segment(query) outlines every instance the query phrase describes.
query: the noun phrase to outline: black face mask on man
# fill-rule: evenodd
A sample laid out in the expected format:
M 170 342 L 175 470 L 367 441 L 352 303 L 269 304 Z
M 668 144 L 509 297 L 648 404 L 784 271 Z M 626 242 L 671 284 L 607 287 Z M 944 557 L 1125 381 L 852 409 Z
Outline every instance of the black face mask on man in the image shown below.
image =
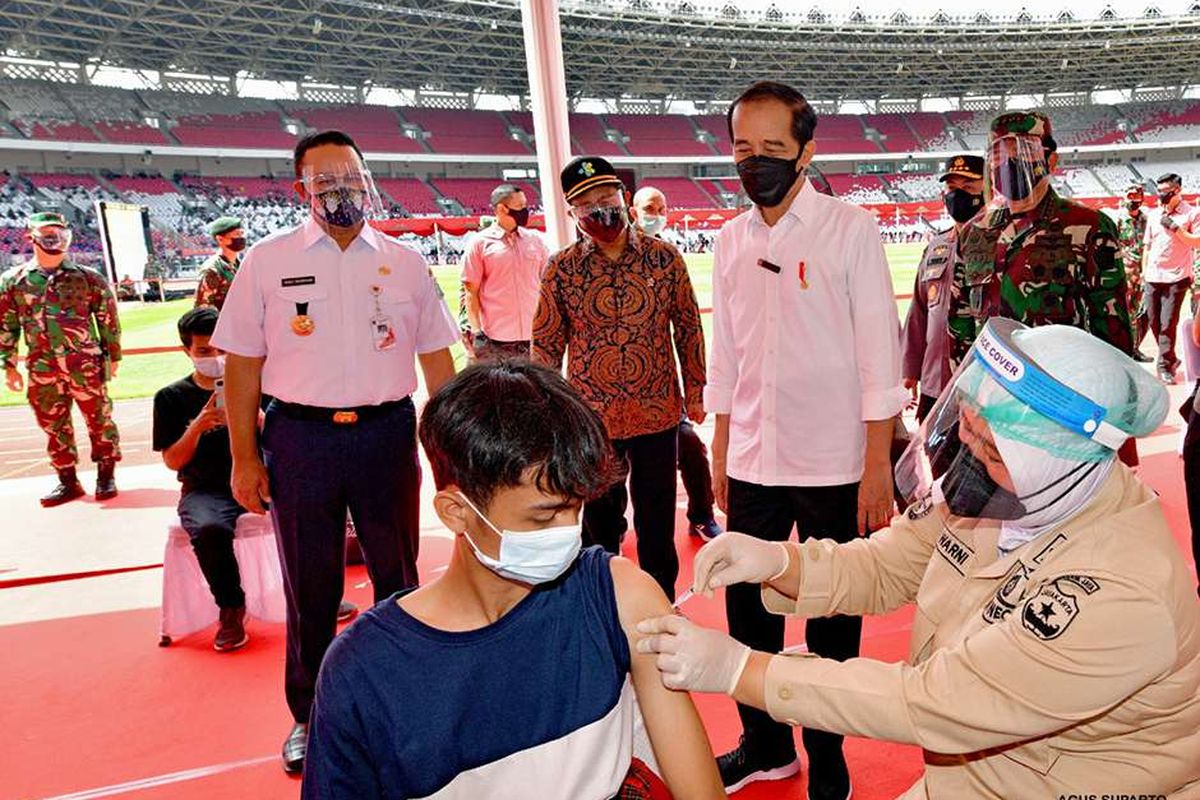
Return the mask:
M 956 188 L 943 195 L 943 201 L 948 214 L 958 223 L 965 223 L 972 219 L 983 206 L 983 194 L 973 194 L 962 188 Z
M 1158 198 L 1160 205 L 1165 206 L 1174 198 L 1178 191 L 1179 190 L 1172 189 L 1167 191 L 1158 193 Z
M 511 217 L 518 228 L 522 228 L 527 227 L 531 210 L 527 207 L 520 209 L 515 209 L 507 208 L 507 214 Z
M 228 246 L 229 249 L 235 252 L 239 252 L 245 249 L 248 240 L 244 237 L 234 237 L 229 241 Z
M 735 163 L 744 190 L 753 203 L 761 207 L 771 208 L 779 205 L 794 185 L 800 175 L 796 168 L 800 158 L 787 159 L 765 156 L 751 156 Z
M 1021 201 L 1027 199 L 1032 193 L 1038 179 L 1033 176 L 1044 175 L 1044 169 L 1041 164 L 1013 159 L 1007 162 L 1004 166 L 1007 172 L 1007 188 L 1009 200 L 1014 201 Z

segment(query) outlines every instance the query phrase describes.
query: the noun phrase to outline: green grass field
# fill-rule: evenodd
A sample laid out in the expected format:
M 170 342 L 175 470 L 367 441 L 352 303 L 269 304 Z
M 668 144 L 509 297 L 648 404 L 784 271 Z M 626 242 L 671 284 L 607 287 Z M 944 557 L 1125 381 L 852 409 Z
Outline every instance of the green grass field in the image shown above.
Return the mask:
M 114 400 L 150 396 L 161 387 L 190 372 L 190 361 L 181 351 L 168 353 L 129 356 L 123 361 L 117 378 L 110 387 Z M 191 304 L 191 300 L 179 300 L 161 304 L 126 304 L 121 311 L 123 347 L 127 349 L 173 346 L 178 343 L 175 325 L 177 319 Z M 911 293 L 917 264 L 923 248 L 921 244 L 886 245 L 895 293 L 906 294 Z M 687 256 L 691 278 L 700 306 L 705 309 L 711 305 L 711 280 L 712 258 L 711 254 L 695 254 Z M 457 306 L 459 272 L 458 266 L 434 268 L 434 273 L 453 309 Z M 25 398 L 0 386 L 0 406 L 24 404 Z M 454 348 L 456 361 L 461 366 L 466 360 L 461 345 Z M 907 310 L 908 300 L 899 300 L 898 307 L 902 319 Z M 710 318 L 705 314 L 706 330 Z

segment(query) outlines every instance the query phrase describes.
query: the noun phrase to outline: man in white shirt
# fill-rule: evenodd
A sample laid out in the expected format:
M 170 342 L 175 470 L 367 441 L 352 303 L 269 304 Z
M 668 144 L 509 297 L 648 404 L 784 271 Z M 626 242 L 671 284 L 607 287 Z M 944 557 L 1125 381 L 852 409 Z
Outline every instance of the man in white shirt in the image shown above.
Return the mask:
M 294 152 L 295 190 L 311 210 L 304 224 L 266 237 L 249 250 L 232 283 L 211 342 L 226 353 L 226 390 L 234 498 L 246 510 L 263 514 L 268 501 L 280 550 L 288 609 L 285 694 L 295 722 L 282 748 L 286 771 L 300 772 L 307 749 L 307 727 L 318 669 L 334 634 L 344 580 L 346 519 L 350 512 L 378 602 L 417 583 L 420 472 L 412 395 L 417 388 L 416 361 L 420 363 L 430 395 L 455 373 L 449 347 L 460 337 L 443 299 L 422 257 L 367 225 L 367 216 L 380 208 L 372 179 L 352 138 L 338 131 L 324 131 L 301 138 Z M 262 393 L 274 397 L 265 415 L 260 461 L 256 422 Z
M 801 539 L 816 536 L 846 541 L 889 522 L 893 506 L 889 455 L 894 419 L 907 403 L 900 375 L 899 323 L 890 273 L 872 213 L 819 193 L 803 175 L 813 156 L 816 116 L 799 91 L 772 81 L 752 85 L 729 109 L 729 127 L 741 183 L 755 206 L 725 225 L 716 241 L 713 282 L 713 349 L 705 395 L 705 410 L 717 414 L 712 453 L 716 502 L 728 513 L 728 528 L 770 540 L 787 540 L 794 525 Z M 762 712 L 739 704 L 744 733 L 740 746 L 717 760 L 728 792 L 757 780 L 786 778 L 800 771 L 791 731 Z M 783 623 L 764 609 L 757 587 L 730 586 L 726 592 L 729 632 L 752 648 L 775 653 L 783 647 Z M 803 739 L 809 758 L 809 798 L 845 800 L 851 789 L 839 735 L 805 729 Z M 807 622 L 806 640 L 810 652 L 841 660 L 857 656 L 862 620 L 843 616 Z
M 495 187 L 490 198 L 497 222 L 472 238 L 463 259 L 462 276 L 466 314 L 473 333 L 472 348 L 476 359 L 529 356 L 533 322 L 540 296 L 541 277 L 550 254 L 540 235 L 528 228 L 530 212 L 524 192 L 514 185 L 506 183 Z
M 1185 296 L 1193 280 L 1194 249 L 1200 246 L 1200 210 L 1183 200 L 1181 177 L 1169 172 L 1158 179 L 1159 214 L 1146 225 L 1142 272 L 1145 288 L 1145 306 L 1151 333 L 1157 341 L 1159 352 L 1157 363 L 1160 377 L 1166 384 L 1174 384 L 1179 361 L 1175 351 L 1176 330 Z

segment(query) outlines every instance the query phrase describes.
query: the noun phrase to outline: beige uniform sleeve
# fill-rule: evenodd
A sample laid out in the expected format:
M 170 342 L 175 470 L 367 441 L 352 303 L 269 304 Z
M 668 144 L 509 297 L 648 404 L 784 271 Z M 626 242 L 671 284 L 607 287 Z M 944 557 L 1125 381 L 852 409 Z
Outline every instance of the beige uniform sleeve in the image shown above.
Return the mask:
M 914 601 L 945 518 L 945 508 L 922 500 L 904 514 L 893 518 L 891 525 L 866 538 L 840 544 L 828 539 L 811 539 L 800 545 L 789 544 L 799 556 L 801 577 L 796 601 L 764 584 L 762 594 L 764 606 L 773 613 L 815 617 L 843 614 L 859 615 L 884 613 Z
M 841 733 L 918 745 L 929 751 L 948 754 L 970 753 L 1047 735 L 1103 713 L 1170 668 L 1176 656 L 1175 631 L 1168 611 L 1151 590 L 1110 574 L 1064 576 L 1035 585 L 1009 617 L 937 652 L 917 667 L 860 658 L 842 662 L 819 658 L 773 657 L 766 675 L 766 710 L 779 721 Z

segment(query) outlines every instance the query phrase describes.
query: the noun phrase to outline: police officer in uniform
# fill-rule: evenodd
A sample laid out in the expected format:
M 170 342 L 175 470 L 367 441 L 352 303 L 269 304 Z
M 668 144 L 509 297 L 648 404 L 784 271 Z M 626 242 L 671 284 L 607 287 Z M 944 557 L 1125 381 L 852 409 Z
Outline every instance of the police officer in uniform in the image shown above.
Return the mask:
M 195 307 L 211 306 L 220 311 L 223 306 L 231 284 L 241 264 L 241 252 L 246 248 L 246 239 L 240 219 L 230 216 L 223 216 L 210 223 L 207 228 L 209 235 L 213 237 L 219 249 L 202 264 L 195 297 Z
M 980 327 L 992 316 L 1005 316 L 1028 325 L 1065 324 L 1084 329 L 1121 351 L 1132 355 L 1133 343 L 1124 266 L 1119 255 L 1116 225 L 1107 214 L 1059 196 L 1049 182 L 1058 160 L 1050 119 L 1041 113 L 1021 111 L 999 115 L 990 126 L 987 160 L 992 195 L 986 209 L 966 226 L 960 237 L 961 262 L 956 267 L 948 315 L 952 341 L 951 361 L 955 364 L 968 352 Z M 1122 461 L 1132 466 L 1138 463 L 1135 440 L 1129 439 L 1121 453 Z
M 939 178 L 943 185 L 942 196 L 947 212 L 954 221 L 953 226 L 930 239 L 918 267 L 913 296 L 903 330 L 902 371 L 905 386 L 918 399 L 917 420 L 923 421 L 939 395 L 949 375 L 950 336 L 947 327 L 946 313 L 955 266 L 959 259 L 957 242 L 961 229 L 983 208 L 983 180 L 984 158 L 964 153 L 949 159 L 945 171 Z
M 307 727 L 318 669 L 333 636 L 343 586 L 347 511 L 353 519 L 377 601 L 418 584 L 419 474 L 414 403 L 419 359 L 428 392 L 434 392 L 455 373 L 449 348 L 458 338 L 458 330 L 422 257 L 367 225 L 367 217 L 383 208 L 355 141 L 340 131 L 324 131 L 301 138 L 295 149 L 296 192 L 310 208 L 310 218 L 300 226 L 268 236 L 250 249 L 233 282 L 211 342 L 226 353 L 227 414 L 233 460 L 232 486 L 235 499 L 250 511 L 262 513 L 269 502 L 283 565 L 288 612 L 285 690 L 294 725 L 283 746 L 284 768 L 291 773 L 302 769 L 307 745 Z M 273 396 L 262 431 L 263 460 L 259 458 L 256 423 L 260 392 Z
M 59 479 L 58 485 L 40 501 L 44 507 L 53 507 L 77 498 L 85 493 L 76 475 L 77 453 L 71 416 L 72 402 L 78 403 L 90 433 L 92 459 L 99 466 L 95 498 L 102 501 L 118 495 L 114 477 L 115 462 L 121 459 L 118 431 L 112 417 L 112 405 L 105 383 L 114 376 L 121 357 L 119 322 L 115 297 L 106 280 L 96 272 L 73 263 L 67 255 L 72 236 L 66 220 L 61 214 L 45 212 L 32 215 L 28 221 L 29 237 L 34 247 L 34 258 L 0 275 L 0 357 L 9 390 L 20 393 L 26 386 L 17 367 L 18 340 L 23 333 L 27 349 L 28 399 L 39 425 L 49 438 L 48 452 Z

